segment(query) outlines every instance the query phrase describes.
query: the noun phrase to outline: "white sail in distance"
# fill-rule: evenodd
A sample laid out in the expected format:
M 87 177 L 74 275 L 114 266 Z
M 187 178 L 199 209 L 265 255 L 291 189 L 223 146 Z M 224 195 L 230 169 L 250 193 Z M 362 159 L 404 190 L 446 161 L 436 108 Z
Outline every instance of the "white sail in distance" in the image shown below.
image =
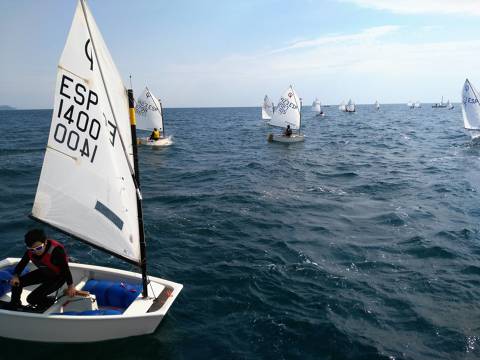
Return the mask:
M 135 110 L 137 123 L 137 128 L 139 129 L 151 131 L 155 128 L 163 132 L 164 128 L 163 123 L 163 119 L 162 108 L 159 100 L 152 94 L 150 90 L 146 87 L 142 94 L 138 98 L 136 102 Z
M 140 251 L 137 200 L 137 189 L 133 177 L 132 144 L 127 93 L 121 78 L 92 15 L 85 2 L 79 0 L 69 34 L 58 65 L 53 111 L 49 137 L 32 212 L 33 217 L 86 242 L 136 263 L 141 259 Z
M 480 130 L 480 111 L 479 94 L 478 92 L 469 81 L 470 80 L 466 79 L 462 91 L 462 111 L 464 123 L 464 127 L 469 130 Z
M 349 100 L 345 108 L 346 108 L 346 111 L 350 112 L 354 112 L 355 110 L 355 104 L 350 98 Z
M 269 120 L 272 118 L 274 110 L 274 106 L 273 102 L 269 99 L 268 95 L 265 95 L 264 100 L 262 106 L 262 119 L 265 120 Z
M 339 110 L 342 111 L 346 111 L 346 108 L 345 101 L 342 101 L 339 106 Z
M 300 114 L 301 106 L 300 100 L 298 96 L 291 85 L 284 93 L 281 97 L 276 107 L 272 118 L 269 123 L 270 125 L 285 128 L 289 125 L 293 129 L 299 129 L 301 120 Z
M 318 98 L 316 98 L 313 103 L 312 106 L 312 111 L 313 111 L 317 114 L 321 113 L 321 103 Z
M 380 109 L 380 105 L 378 101 L 375 102 L 375 107 L 377 110 Z

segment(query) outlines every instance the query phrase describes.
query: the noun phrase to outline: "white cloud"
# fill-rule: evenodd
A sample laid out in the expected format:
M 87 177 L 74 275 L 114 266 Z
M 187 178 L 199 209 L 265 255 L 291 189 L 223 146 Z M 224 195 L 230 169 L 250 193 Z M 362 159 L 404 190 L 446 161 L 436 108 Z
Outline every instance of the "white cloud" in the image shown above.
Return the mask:
M 446 14 L 457 14 L 475 16 L 480 16 L 480 0 L 338 0 L 340 1 L 353 3 L 363 7 L 371 8 L 379 10 L 385 10 L 401 14 L 421 14 L 425 13 Z
M 437 101 L 441 95 L 456 101 L 463 80 L 467 76 L 480 79 L 480 73 L 472 59 L 478 59 L 480 52 L 480 40 L 416 42 L 410 42 L 404 38 L 395 41 L 385 35 L 394 33 L 399 29 L 393 25 L 366 29 L 355 34 L 340 34 L 330 35 L 311 40 L 298 40 L 285 47 L 263 52 L 237 54 L 222 58 L 214 62 L 173 64 L 165 68 L 159 88 L 165 89 L 165 98 L 167 105 L 169 99 L 184 99 L 188 103 L 178 102 L 166 106 L 196 106 L 206 104 L 213 106 L 227 106 L 235 104 L 246 106 L 257 103 L 266 92 L 275 98 L 289 83 L 295 85 L 300 95 L 308 99 L 319 95 L 324 102 L 337 103 L 346 97 L 352 96 L 359 102 L 373 102 L 376 97 L 383 102 L 402 102 L 412 98 L 424 101 Z
M 387 25 L 385 26 L 381 26 L 369 28 L 355 34 L 332 34 L 324 36 L 311 40 L 299 40 L 294 42 L 288 46 L 278 49 L 272 51 L 273 53 L 304 48 L 314 47 L 337 43 L 344 43 L 355 41 L 372 41 L 398 30 L 400 26 Z

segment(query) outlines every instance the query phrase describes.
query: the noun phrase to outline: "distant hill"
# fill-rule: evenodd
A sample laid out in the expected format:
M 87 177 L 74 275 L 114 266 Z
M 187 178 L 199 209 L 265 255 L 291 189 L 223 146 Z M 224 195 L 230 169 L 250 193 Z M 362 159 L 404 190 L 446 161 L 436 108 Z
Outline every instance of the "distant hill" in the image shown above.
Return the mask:
M 0 105 L 0 110 L 16 110 L 16 108 L 6 105 Z

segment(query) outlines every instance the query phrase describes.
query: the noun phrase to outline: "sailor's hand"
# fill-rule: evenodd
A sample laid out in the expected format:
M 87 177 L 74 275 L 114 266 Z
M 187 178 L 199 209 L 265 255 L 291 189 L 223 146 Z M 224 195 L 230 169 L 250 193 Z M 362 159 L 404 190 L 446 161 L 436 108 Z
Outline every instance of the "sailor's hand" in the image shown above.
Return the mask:
M 13 275 L 12 279 L 10 281 L 10 285 L 14 286 L 18 286 L 20 285 L 20 281 L 17 275 Z
M 75 296 L 76 292 L 76 290 L 74 286 L 73 285 L 69 285 L 66 292 L 69 297 L 71 297 Z

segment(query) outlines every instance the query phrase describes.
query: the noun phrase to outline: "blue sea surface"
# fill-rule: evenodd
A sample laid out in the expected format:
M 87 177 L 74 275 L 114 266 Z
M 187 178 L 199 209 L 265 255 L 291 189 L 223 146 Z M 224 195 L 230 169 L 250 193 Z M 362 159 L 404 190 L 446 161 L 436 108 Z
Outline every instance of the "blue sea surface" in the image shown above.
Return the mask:
M 306 142 L 289 145 L 267 142 L 267 135 L 274 130 L 260 119 L 260 108 L 165 109 L 166 131 L 174 136 L 174 145 L 161 149 L 141 147 L 139 151 L 149 274 L 184 284 L 185 287 L 154 335 L 90 344 L 38 344 L 0 339 L 1 359 L 53 358 L 88 359 L 480 359 L 480 185 L 480 150 L 462 130 L 461 110 L 432 109 L 429 104 L 413 111 L 404 105 L 384 105 L 376 112 L 373 106 L 360 105 L 356 114 L 341 113 L 335 106 L 323 108 L 328 116 L 318 119 L 308 108 L 304 108 L 302 126 Z M 52 110 L 0 111 L 0 250 L 3 257 L 20 257 L 24 251 L 23 234 L 36 224 L 29 217 L 44 156 Z M 74 261 L 132 269 L 128 264 L 46 228 L 49 234 L 65 244 Z M 44 329 L 54 334 L 56 329 Z

